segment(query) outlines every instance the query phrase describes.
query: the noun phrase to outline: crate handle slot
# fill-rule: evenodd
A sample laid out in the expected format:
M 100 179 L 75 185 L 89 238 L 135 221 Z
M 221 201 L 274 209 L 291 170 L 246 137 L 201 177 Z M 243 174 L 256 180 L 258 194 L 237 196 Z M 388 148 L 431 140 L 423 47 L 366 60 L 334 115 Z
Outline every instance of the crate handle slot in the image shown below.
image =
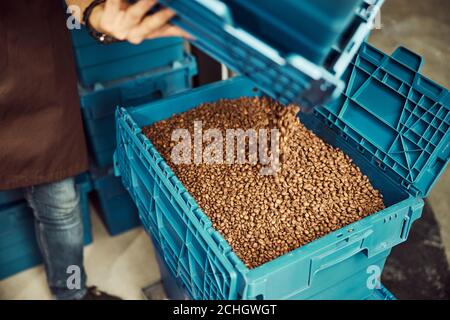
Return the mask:
M 117 149 L 116 149 L 113 154 L 113 164 L 114 176 L 119 177 L 121 176 L 121 173 L 119 167 L 120 166 L 119 164 L 117 152 L 118 152 Z
M 320 271 L 331 267 L 339 263 L 348 259 L 364 249 L 363 245 L 365 240 L 374 232 L 370 229 L 360 233 L 341 240 L 334 245 L 333 244 L 333 248 L 312 258 L 311 263 L 310 284 L 313 276 Z
M 153 82 L 144 83 L 146 82 L 130 87 L 122 89 L 121 94 L 122 107 L 136 106 L 146 102 L 152 100 L 158 99 L 163 97 L 163 92 L 164 92 L 163 88 L 160 88 L 161 85 L 157 85 Z
M 399 47 L 392 53 L 392 58 L 402 63 L 417 72 L 421 69 L 423 62 L 423 58 L 408 49 L 404 47 Z

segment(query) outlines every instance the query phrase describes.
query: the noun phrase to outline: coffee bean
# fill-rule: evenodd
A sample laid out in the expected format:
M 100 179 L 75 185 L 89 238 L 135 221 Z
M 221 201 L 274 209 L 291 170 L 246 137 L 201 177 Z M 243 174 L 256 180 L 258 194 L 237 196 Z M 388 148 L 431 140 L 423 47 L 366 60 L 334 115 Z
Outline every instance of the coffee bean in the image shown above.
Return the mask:
M 297 116 L 300 107 L 291 105 L 285 106 L 267 98 L 243 98 L 231 100 L 222 100 L 212 103 L 206 103 L 186 112 L 156 123 L 143 129 L 144 134 L 148 137 L 205 213 L 211 220 L 215 229 L 219 231 L 229 243 L 234 251 L 247 267 L 254 268 L 340 228 L 363 218 L 384 208 L 382 194 L 372 186 L 367 176 L 363 175 L 350 158 L 340 150 L 327 144 L 302 125 Z M 174 144 L 170 142 L 173 130 L 178 128 L 187 129 L 193 137 L 194 121 L 202 121 L 204 131 L 210 128 L 219 129 L 225 137 L 225 129 L 269 129 L 277 128 L 281 133 L 280 142 L 281 165 L 275 176 L 264 176 L 259 173 L 263 163 L 249 164 L 175 164 L 171 160 L 171 152 Z M 248 154 L 248 147 L 244 153 Z

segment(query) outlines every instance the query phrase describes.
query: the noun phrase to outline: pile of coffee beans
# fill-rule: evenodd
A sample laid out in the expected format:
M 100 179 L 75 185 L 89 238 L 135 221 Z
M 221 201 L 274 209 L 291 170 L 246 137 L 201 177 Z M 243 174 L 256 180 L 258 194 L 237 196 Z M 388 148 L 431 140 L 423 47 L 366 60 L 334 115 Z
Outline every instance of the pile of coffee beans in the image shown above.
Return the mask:
M 144 128 L 143 132 L 152 142 L 205 213 L 211 220 L 215 229 L 219 231 L 229 243 L 234 251 L 249 268 L 254 268 L 325 235 L 383 209 L 384 205 L 381 193 L 373 188 L 369 180 L 349 158 L 342 151 L 327 144 L 301 124 L 297 116 L 299 108 L 293 105 L 284 106 L 267 98 L 243 98 L 217 101 L 213 103 L 206 103 L 186 112 Z M 262 163 L 230 164 L 226 163 L 216 164 L 195 163 L 187 164 L 174 164 L 171 159 L 171 150 L 176 144 L 171 138 L 174 129 L 188 129 L 190 133 L 194 133 L 194 121 L 202 121 L 203 129 L 214 128 L 225 131 L 227 129 L 268 129 L 277 128 L 281 134 L 280 143 L 281 159 L 280 168 L 272 175 L 261 175 Z

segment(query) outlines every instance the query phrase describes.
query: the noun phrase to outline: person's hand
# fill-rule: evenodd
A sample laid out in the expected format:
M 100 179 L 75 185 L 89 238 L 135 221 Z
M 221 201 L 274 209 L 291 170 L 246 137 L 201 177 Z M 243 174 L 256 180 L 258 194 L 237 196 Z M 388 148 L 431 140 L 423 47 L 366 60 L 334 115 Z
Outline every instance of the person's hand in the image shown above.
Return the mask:
M 90 17 L 90 24 L 98 31 L 112 36 L 120 40 L 125 40 L 137 45 L 146 39 L 165 37 L 178 36 L 190 38 L 190 35 L 178 27 L 169 24 L 169 20 L 176 14 L 172 10 L 165 8 L 149 16 L 146 15 L 151 8 L 157 4 L 157 0 L 141 0 L 132 5 L 125 0 L 106 0 L 106 2 L 94 9 Z

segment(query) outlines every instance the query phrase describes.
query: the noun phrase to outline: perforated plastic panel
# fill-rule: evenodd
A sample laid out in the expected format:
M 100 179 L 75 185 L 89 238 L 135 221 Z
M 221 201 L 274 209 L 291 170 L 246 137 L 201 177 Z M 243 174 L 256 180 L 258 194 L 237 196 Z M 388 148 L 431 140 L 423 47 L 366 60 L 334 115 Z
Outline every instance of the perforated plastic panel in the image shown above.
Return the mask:
M 422 63 L 422 58 L 402 47 L 398 48 L 391 57 L 367 44 L 363 44 L 358 55 L 344 75 L 347 86 L 340 98 L 323 107 L 317 108 L 316 112 L 326 117 L 331 125 L 354 144 L 392 177 L 412 193 L 426 196 L 448 162 L 450 155 L 450 98 L 448 90 L 436 84 L 419 73 Z

